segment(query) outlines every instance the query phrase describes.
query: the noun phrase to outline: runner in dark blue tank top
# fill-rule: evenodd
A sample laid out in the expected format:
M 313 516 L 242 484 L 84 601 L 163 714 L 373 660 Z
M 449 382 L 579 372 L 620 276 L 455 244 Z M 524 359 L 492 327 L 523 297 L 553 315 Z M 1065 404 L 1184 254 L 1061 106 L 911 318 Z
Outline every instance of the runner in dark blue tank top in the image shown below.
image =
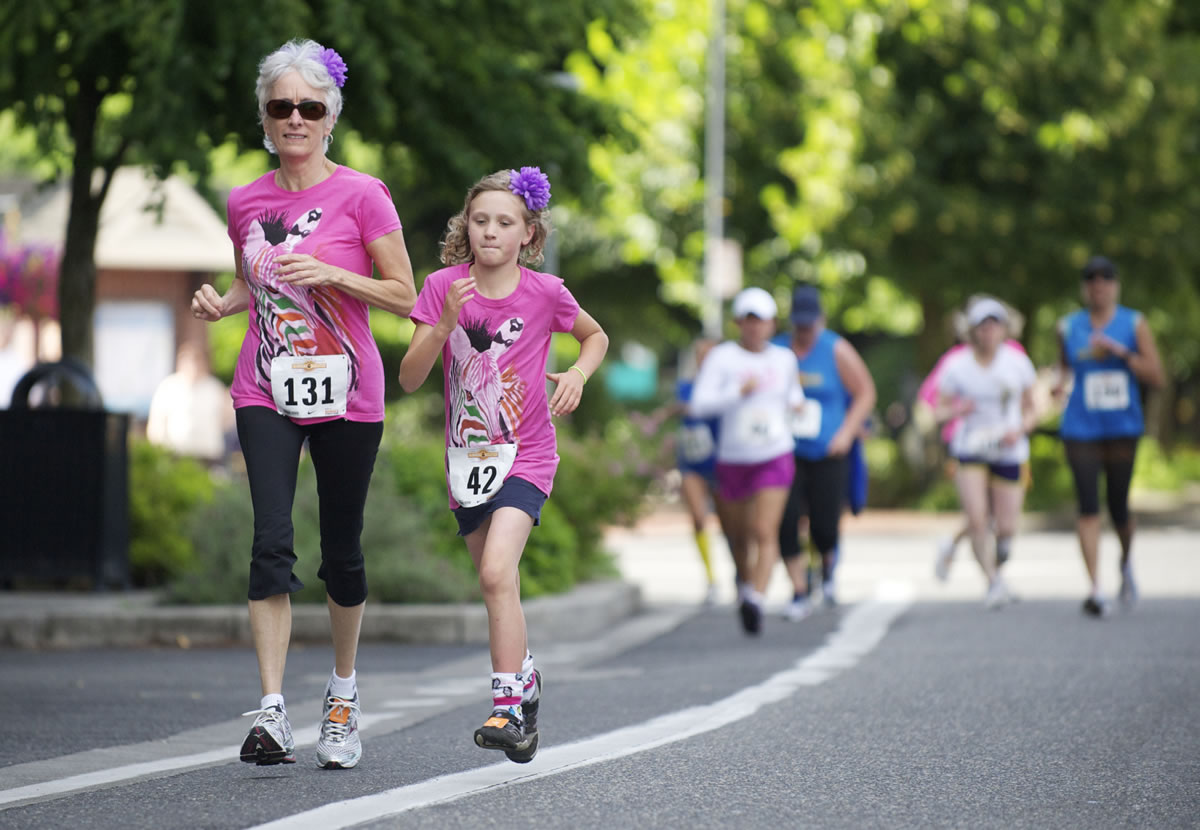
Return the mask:
M 803 551 L 810 535 L 820 566 L 813 569 L 814 580 L 819 576 L 826 604 L 833 604 L 833 558 L 839 542 L 840 517 L 846 500 L 849 452 L 876 403 L 874 380 L 858 352 L 846 339 L 826 328 L 818 290 L 813 284 L 801 283 L 794 288 L 791 316 L 792 332 L 786 343 L 796 357 L 805 396 L 804 406 L 792 422 L 796 471 L 780 528 L 780 552 L 793 585 L 793 599 L 784 612 L 785 619 L 800 620 L 809 613 L 808 593 L 817 586 L 810 585 Z
M 1100 529 L 1098 484 L 1100 471 L 1105 471 L 1107 507 L 1121 545 L 1121 586 L 1119 596 L 1123 605 L 1132 606 L 1137 596 L 1130 555 L 1134 524 L 1127 505 L 1138 440 L 1144 430 L 1140 388 L 1164 386 L 1165 376 L 1155 341 L 1143 314 L 1118 304 L 1119 284 L 1116 266 L 1104 256 L 1094 256 L 1084 265 L 1082 291 L 1085 308 L 1065 317 L 1059 328 L 1061 380 L 1055 391 L 1060 396 L 1068 372 L 1074 381 L 1059 428 L 1074 479 L 1079 508 L 1077 527 L 1083 558 L 1091 585 L 1090 594 L 1083 604 L 1084 614 L 1101 617 L 1107 609 L 1100 587 L 1098 560 Z

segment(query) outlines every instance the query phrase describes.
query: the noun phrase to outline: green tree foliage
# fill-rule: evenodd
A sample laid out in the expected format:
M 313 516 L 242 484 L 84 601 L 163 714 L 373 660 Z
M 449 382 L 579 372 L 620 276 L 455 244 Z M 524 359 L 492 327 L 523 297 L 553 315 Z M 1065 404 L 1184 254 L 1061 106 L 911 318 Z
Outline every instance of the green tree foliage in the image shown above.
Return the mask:
M 0 13 L 0 109 L 13 112 L 18 126 L 35 126 L 40 148 L 71 181 L 71 203 L 60 288 L 64 354 L 90 362 L 95 273 L 93 254 L 99 213 L 113 172 L 123 163 L 149 164 L 161 172 L 181 164 L 202 178 L 208 171 L 211 151 L 234 135 L 245 148 L 261 143 L 253 96 L 256 66 L 261 57 L 290 37 L 307 36 L 338 49 L 351 68 L 342 128 L 381 148 L 382 175 L 391 183 L 407 228 L 434 237 L 416 249 L 437 251 L 434 242 L 468 186 L 481 175 L 499 167 L 535 163 L 549 169 L 562 190 L 585 190 L 588 138 L 613 126 L 604 109 L 578 95 L 559 75 L 568 52 L 582 44 L 588 24 L 602 16 L 632 22 L 631 0 L 589 0 L 568 4 L 553 2 L 410 0 L 268 0 L 211 4 L 166 0 L 46 0 L 40 3 L 7 3 Z
M 1052 359 L 1053 319 L 1078 301 L 1078 269 L 1092 252 L 1103 252 L 1119 263 L 1125 276 L 1123 301 L 1151 311 L 1151 323 L 1182 363 L 1196 366 L 1195 326 L 1200 320 L 1200 296 L 1193 274 L 1200 257 L 1200 242 L 1190 230 L 1200 205 L 1197 116 L 1200 112 L 1200 22 L 1187 3 L 1160 0 L 1031 0 L 971 4 L 934 0 L 880 5 L 876 63 L 861 86 L 864 142 L 854 189 L 855 203 L 832 238 L 866 253 L 873 271 L 890 275 L 909 295 L 920 298 L 926 322 L 922 356 L 927 363 L 944 344 L 944 330 L 932 324 L 972 293 L 988 290 L 1025 311 L 1036 358 Z

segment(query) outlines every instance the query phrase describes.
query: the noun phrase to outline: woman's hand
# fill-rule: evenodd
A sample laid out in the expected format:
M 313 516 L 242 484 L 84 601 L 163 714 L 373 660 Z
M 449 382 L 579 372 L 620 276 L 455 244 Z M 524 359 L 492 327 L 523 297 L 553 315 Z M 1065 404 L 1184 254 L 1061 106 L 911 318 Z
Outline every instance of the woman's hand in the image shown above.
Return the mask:
M 341 269 L 327 264 L 310 255 L 291 253 L 276 257 L 275 262 L 277 268 L 276 275 L 280 282 L 306 287 L 333 286 L 341 281 Z
M 194 294 L 190 305 L 193 316 L 204 321 L 213 322 L 220 320 L 225 314 L 225 304 L 224 299 L 211 284 L 204 284 Z

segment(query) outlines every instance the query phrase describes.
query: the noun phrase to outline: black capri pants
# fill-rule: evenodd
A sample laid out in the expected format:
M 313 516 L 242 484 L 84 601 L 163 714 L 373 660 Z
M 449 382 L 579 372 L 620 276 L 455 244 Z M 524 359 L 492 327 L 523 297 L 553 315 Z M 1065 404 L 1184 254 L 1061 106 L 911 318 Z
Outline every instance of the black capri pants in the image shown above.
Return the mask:
M 1087 441 L 1063 440 L 1066 457 L 1073 476 L 1080 515 L 1084 517 L 1096 516 L 1099 512 L 1099 477 L 1102 469 L 1105 477 L 1106 502 L 1114 527 L 1123 528 L 1129 523 L 1128 497 L 1134 469 L 1138 440 L 1136 436 Z
M 236 409 L 237 432 L 246 463 L 254 515 L 254 525 L 248 597 L 253 601 L 299 590 L 304 587 L 292 570 L 296 561 L 292 516 L 301 447 L 307 438 L 318 487 L 322 561 L 318 572 L 332 601 L 347 608 L 364 602 L 368 593 L 360 539 L 367 493 L 383 431 L 383 422 L 353 422 L 342 419 L 301 425 L 267 407 L 252 406 Z
M 809 517 L 810 534 L 817 551 L 824 555 L 833 551 L 839 540 L 840 519 L 847 492 L 848 460 L 846 456 L 833 456 L 812 460 L 797 456 L 794 476 L 779 531 L 781 558 L 790 559 L 800 554 L 798 523 L 803 516 Z

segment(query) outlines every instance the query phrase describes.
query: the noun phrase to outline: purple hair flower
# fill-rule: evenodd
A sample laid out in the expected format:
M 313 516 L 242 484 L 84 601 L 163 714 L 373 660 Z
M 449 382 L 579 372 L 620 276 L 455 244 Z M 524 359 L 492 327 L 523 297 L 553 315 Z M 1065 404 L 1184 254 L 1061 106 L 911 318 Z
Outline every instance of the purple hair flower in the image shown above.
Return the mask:
M 519 172 L 515 170 L 510 170 L 510 178 L 509 189 L 516 195 L 523 198 L 528 209 L 533 212 L 538 212 L 546 207 L 550 199 L 550 183 L 548 177 L 540 171 L 539 167 L 527 167 L 521 167 Z
M 337 87 L 340 88 L 344 86 L 348 72 L 346 64 L 339 54 L 332 48 L 325 48 L 321 54 L 320 59 Z

